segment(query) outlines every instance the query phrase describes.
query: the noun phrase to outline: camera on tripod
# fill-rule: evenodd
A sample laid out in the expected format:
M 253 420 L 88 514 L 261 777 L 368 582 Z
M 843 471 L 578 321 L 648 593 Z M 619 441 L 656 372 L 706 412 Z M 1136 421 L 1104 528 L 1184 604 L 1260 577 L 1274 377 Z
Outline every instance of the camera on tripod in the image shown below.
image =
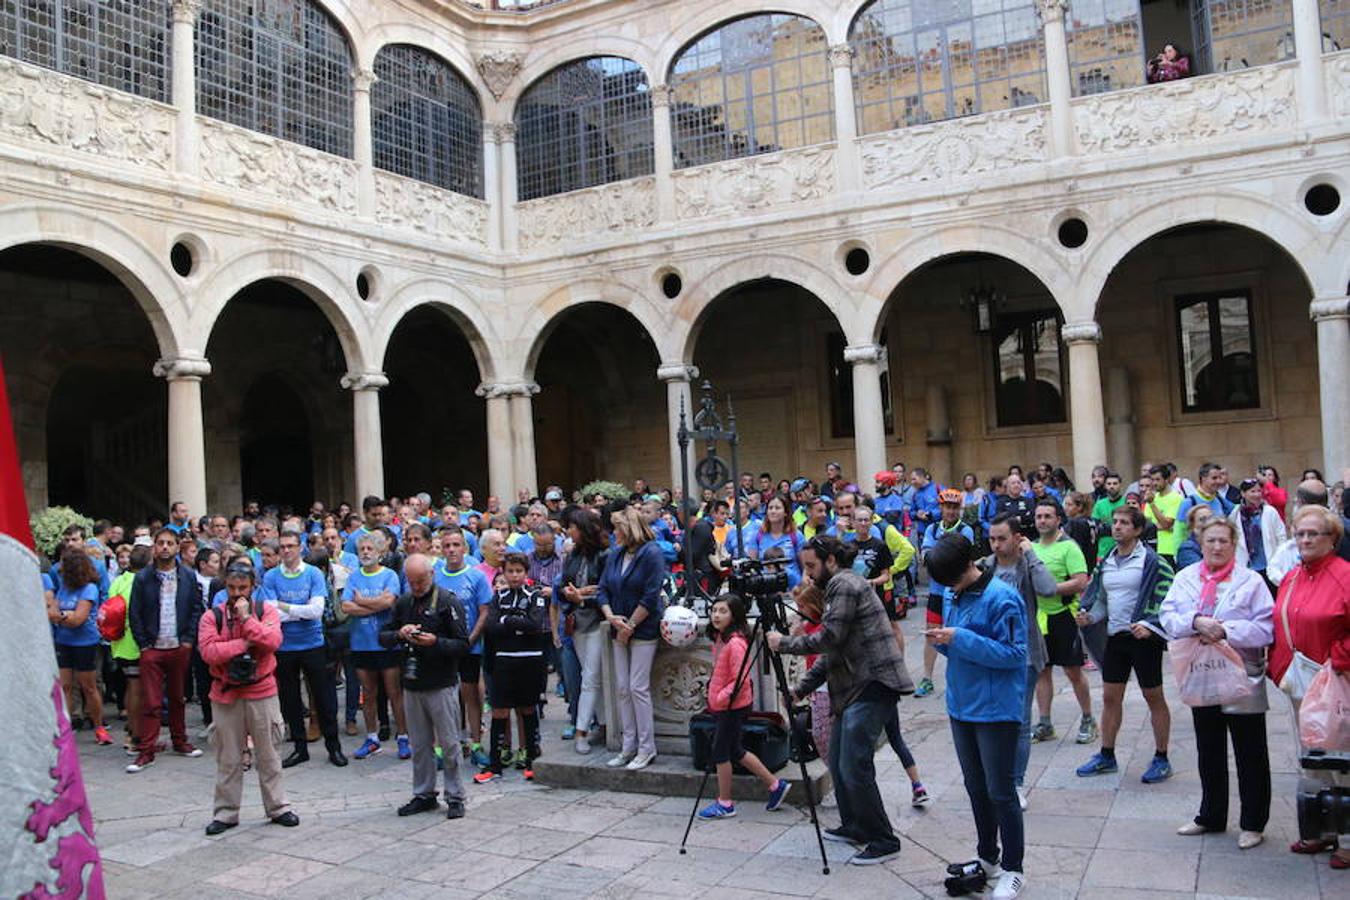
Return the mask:
M 760 560 L 749 558 L 732 559 L 729 580 L 730 589 L 746 598 L 765 598 L 784 593 L 788 590 L 788 577 L 786 569 L 787 559 Z
M 1297 817 L 1300 837 L 1309 840 L 1317 840 L 1326 835 L 1344 834 L 1350 831 L 1350 788 L 1330 785 L 1320 780 L 1305 776 L 1299 781 L 1296 797 Z M 1350 774 L 1350 753 L 1333 751 L 1307 750 L 1301 755 L 1300 764 L 1303 769 L 1327 771 L 1341 775 Z

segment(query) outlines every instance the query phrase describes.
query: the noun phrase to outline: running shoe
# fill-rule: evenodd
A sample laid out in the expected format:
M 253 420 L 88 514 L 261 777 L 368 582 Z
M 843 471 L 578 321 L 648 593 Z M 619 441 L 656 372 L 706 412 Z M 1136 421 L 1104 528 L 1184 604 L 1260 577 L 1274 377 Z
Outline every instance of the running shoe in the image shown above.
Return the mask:
M 363 760 L 372 755 L 380 753 L 382 749 L 380 742 L 368 736 L 358 749 L 353 753 L 353 757 L 358 760 Z
M 410 759 L 412 755 L 412 751 L 409 738 L 405 735 L 400 735 L 396 737 L 397 745 L 397 755 L 400 760 L 405 760 Z
M 1085 717 L 1081 719 L 1076 738 L 1076 743 L 1081 744 L 1085 744 L 1090 743 L 1097 739 L 1099 732 L 1098 726 L 1096 721 L 1090 717 Z
M 628 771 L 637 771 L 645 768 L 655 761 L 658 755 L 654 752 L 650 753 L 639 752 L 625 767 Z
M 576 729 L 574 725 L 567 725 L 562 729 L 560 737 L 563 741 L 574 740 L 576 733 Z
M 203 754 L 202 750 L 189 743 L 186 743 L 173 747 L 173 753 L 180 756 L 188 758 L 200 758 Z
M 842 827 L 824 829 L 822 836 L 824 840 L 841 843 L 856 844 L 862 843 L 860 840 Z
M 703 809 L 698 812 L 698 818 L 706 820 L 720 819 L 733 817 L 737 814 L 734 804 L 725 807 L 719 800 L 715 800 Z
M 534 772 L 531 766 L 527 765 L 523 770 L 522 774 L 523 780 L 531 782 L 534 780 Z
M 777 811 L 781 806 L 792 785 L 787 779 L 779 778 L 777 783 L 773 789 L 769 792 L 768 800 L 766 804 L 766 810 L 771 811 Z
M 920 784 L 913 787 L 912 796 L 912 806 L 917 808 L 926 806 L 931 803 L 931 797 L 924 786 Z
M 113 740 L 105 726 L 97 726 L 94 732 L 96 744 L 105 746 L 113 744 Z
M 880 864 L 899 857 L 901 851 L 898 847 L 892 848 L 879 848 L 873 844 L 869 844 L 858 853 L 849 859 L 849 864 L 863 866 Z
M 922 698 L 933 694 L 935 689 L 933 681 L 929 678 L 922 678 L 913 696 L 917 698 Z
M 140 772 L 154 763 L 155 759 L 153 755 L 145 754 L 140 754 L 134 761 L 126 766 L 125 772 L 129 774 L 135 774 Z
M 470 746 L 469 758 L 473 765 L 481 769 L 489 766 L 491 761 L 488 755 L 485 751 L 480 743 L 472 743 Z
M 1037 724 L 1033 729 L 1030 742 L 1034 743 L 1047 742 L 1055 739 L 1057 736 L 1052 724 L 1042 722 Z
M 1088 777 L 1096 775 L 1113 773 L 1118 771 L 1118 765 L 1114 756 L 1108 757 L 1099 752 L 1092 757 L 1089 761 L 1076 769 L 1076 774 L 1081 777 Z
M 1024 873 L 1013 871 L 1004 871 L 1000 877 L 992 893 L 992 900 L 1014 900 L 1021 895 L 1026 883 Z
M 1173 770 L 1168 759 L 1155 755 L 1148 768 L 1141 777 L 1141 781 L 1146 784 L 1154 784 L 1167 780 L 1173 774 Z
M 489 769 L 486 769 L 473 776 L 473 781 L 477 784 L 487 784 L 501 779 L 502 775 Z
M 528 760 L 526 752 L 523 748 L 514 753 L 511 759 L 511 765 L 518 770 L 525 770 L 528 765 Z

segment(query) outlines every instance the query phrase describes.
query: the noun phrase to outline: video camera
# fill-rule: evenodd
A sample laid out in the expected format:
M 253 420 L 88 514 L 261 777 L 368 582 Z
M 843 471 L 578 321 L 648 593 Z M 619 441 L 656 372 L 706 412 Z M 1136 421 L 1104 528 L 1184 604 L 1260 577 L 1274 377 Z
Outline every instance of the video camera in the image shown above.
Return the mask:
M 788 578 L 786 570 L 787 559 L 763 560 L 747 558 L 732 559 L 729 580 L 730 589 L 746 598 L 763 598 L 785 593 L 788 588 Z
M 1300 838 L 1312 840 L 1320 839 L 1325 835 L 1350 833 L 1350 787 L 1336 787 L 1314 778 L 1302 777 L 1299 782 L 1296 795 L 1297 818 Z M 1350 753 L 1318 750 L 1307 750 L 1301 755 L 1300 764 L 1305 770 L 1323 770 L 1343 775 L 1350 774 Z

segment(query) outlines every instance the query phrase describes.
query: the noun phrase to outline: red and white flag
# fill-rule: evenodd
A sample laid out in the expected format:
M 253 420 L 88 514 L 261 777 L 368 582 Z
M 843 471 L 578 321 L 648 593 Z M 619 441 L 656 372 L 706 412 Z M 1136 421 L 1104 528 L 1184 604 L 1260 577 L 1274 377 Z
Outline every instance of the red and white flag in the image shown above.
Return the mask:
M 0 364 L 0 617 L 5 633 L 5 650 L 0 653 L 0 722 L 13 738 L 0 755 L 0 898 L 101 898 L 105 896 L 92 816 L 84 788 L 75 742 L 58 677 L 49 623 L 46 616 L 38 559 L 33 547 L 3 369 Z

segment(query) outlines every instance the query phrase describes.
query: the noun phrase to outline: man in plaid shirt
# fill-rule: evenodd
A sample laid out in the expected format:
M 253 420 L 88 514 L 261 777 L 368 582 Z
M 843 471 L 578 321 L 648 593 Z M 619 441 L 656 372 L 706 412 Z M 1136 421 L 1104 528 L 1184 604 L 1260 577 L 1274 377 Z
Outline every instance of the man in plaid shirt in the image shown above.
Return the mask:
M 889 718 L 897 715 L 896 705 L 902 693 L 912 692 L 913 686 L 882 603 L 868 581 L 851 570 L 853 547 L 829 536 L 816 536 L 804 545 L 799 556 L 804 576 L 813 579 L 825 593 L 822 629 L 810 635 L 788 636 L 770 632 L 767 639 L 771 650 L 796 655 L 821 654 L 794 692 L 797 697 L 807 696 L 824 681 L 827 685 L 835 721 L 830 743 L 829 764 L 842 824 L 825 832 L 827 839 L 860 845 L 863 849 L 849 861 L 856 865 L 880 864 L 899 855 L 900 843 L 891 826 L 876 783 L 873 752 Z

